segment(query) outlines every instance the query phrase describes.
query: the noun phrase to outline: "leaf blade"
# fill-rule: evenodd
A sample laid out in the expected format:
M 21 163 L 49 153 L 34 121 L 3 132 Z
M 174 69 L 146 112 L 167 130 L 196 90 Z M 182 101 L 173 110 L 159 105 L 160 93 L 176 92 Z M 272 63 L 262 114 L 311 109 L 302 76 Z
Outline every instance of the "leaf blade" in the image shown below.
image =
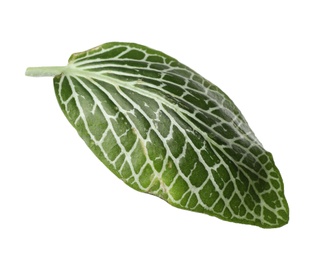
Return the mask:
M 114 173 L 132 188 L 161 197 L 176 207 L 204 213 L 235 222 L 257 225 L 263 227 L 278 227 L 288 223 L 288 207 L 284 194 L 283 181 L 270 153 L 266 152 L 251 130 L 242 114 L 226 94 L 213 84 L 203 78 L 194 71 L 165 54 L 137 44 L 119 43 L 108 43 L 85 52 L 71 55 L 68 68 L 62 75 L 55 77 L 54 82 L 57 99 L 65 115 L 98 158 Z

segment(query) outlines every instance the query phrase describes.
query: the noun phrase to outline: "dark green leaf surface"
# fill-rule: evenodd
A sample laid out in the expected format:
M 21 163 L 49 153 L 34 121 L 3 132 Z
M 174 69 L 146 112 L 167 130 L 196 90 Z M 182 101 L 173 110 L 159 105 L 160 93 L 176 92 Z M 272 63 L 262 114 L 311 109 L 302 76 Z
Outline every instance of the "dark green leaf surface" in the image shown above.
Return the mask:
M 65 115 L 97 157 L 116 175 L 132 188 L 158 196 L 176 207 L 204 213 L 229 221 L 255 225 L 266 228 L 280 227 L 288 222 L 289 210 L 285 197 L 282 179 L 270 153 L 265 150 L 252 132 L 242 114 L 230 99 L 216 86 L 189 68 L 163 53 L 137 44 L 117 43 L 108 43 L 90 50 L 72 55 L 67 66 L 54 79 L 55 92 L 59 103 Z

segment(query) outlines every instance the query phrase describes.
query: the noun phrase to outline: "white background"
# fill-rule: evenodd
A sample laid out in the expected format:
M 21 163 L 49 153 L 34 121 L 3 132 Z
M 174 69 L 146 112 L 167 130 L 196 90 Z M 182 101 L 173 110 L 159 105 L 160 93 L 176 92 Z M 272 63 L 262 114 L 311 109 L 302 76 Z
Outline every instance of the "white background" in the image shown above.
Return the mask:
M 320 246 L 321 220 L 320 200 L 321 174 L 320 128 L 321 50 L 321 8 L 318 1 L 174 1 L 109 1 L 64 1 L 2 1 L 0 8 L 1 45 L 0 160 L 0 260 L 19 259 L 78 259 L 274 259 L 321 259 Z M 70 55 L 109 41 L 123 41 L 140 43 L 167 53 L 189 66 L 220 87 L 233 99 L 266 149 L 272 152 L 283 177 L 286 195 L 290 208 L 290 223 L 282 228 L 265 230 L 257 227 L 230 223 L 209 216 L 176 209 L 158 198 L 134 191 L 108 171 L 86 146 L 64 117 L 56 101 L 51 78 L 29 78 L 24 76 L 26 66 L 65 65 Z

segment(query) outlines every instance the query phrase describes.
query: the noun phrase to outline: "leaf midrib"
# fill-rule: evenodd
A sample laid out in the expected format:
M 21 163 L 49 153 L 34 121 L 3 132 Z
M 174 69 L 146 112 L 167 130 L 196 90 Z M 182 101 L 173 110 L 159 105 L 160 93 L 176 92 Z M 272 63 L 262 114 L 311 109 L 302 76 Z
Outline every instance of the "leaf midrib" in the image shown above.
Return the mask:
M 179 106 L 168 101 L 160 96 L 136 87 L 132 82 L 125 82 L 112 77 L 106 75 L 102 75 L 96 72 L 87 71 L 70 65 L 70 67 L 64 71 L 71 76 L 76 75 L 76 76 L 92 78 L 107 82 L 115 86 L 116 89 L 120 87 L 132 90 L 135 89 L 138 93 L 148 97 L 160 100 L 161 103 L 172 109 L 193 128 L 197 130 L 207 142 L 212 144 L 215 148 L 221 151 L 229 160 L 233 161 L 233 158 L 229 154 L 225 152 L 221 146 L 217 145 L 213 140 L 203 133 L 203 131 L 191 121 L 182 113 L 180 112 L 180 108 Z M 252 170 L 247 165 L 242 163 L 243 167 L 244 167 L 250 171 Z M 251 183 L 251 186 L 256 190 L 254 183 L 248 178 Z M 225 164 L 225 160 L 219 156 L 221 161 Z M 120 89 L 117 91 L 121 91 Z M 130 87 L 127 86 L 130 85 Z

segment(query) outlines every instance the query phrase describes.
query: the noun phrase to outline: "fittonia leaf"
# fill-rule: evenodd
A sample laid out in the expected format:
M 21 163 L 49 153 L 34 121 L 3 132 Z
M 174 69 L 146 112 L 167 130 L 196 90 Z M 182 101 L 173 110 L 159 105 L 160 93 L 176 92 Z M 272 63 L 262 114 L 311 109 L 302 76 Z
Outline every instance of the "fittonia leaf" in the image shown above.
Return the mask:
M 282 179 L 270 153 L 265 150 L 249 127 L 244 117 L 229 97 L 216 86 L 177 60 L 163 53 L 138 44 L 114 42 L 105 44 L 84 52 L 72 54 L 66 67 L 50 67 L 28 68 L 26 72 L 27 76 L 54 76 L 54 87 L 57 99 L 64 114 L 96 156 L 118 177 L 134 189 L 160 197 L 175 207 L 208 214 L 229 221 L 260 226 L 266 228 L 280 227 L 288 222 L 289 210 L 285 197 Z

